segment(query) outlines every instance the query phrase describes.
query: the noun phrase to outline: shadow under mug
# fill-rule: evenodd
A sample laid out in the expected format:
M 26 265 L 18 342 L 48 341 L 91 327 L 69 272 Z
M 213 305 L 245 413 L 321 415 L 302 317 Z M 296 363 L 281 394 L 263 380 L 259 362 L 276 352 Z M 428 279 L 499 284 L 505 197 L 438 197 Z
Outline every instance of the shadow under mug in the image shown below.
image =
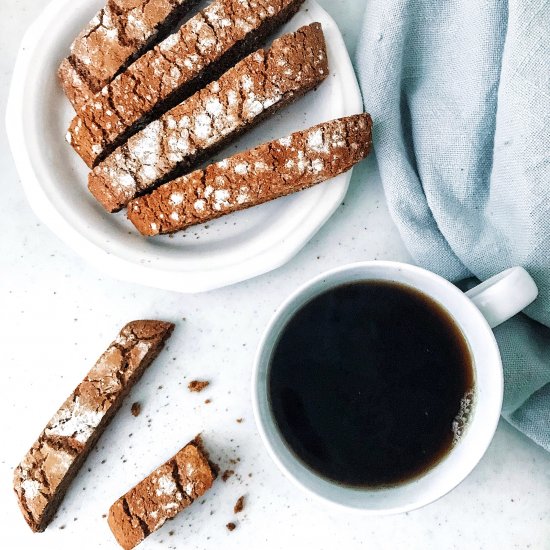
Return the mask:
M 508 269 L 465 293 L 443 278 L 422 268 L 397 262 L 371 261 L 346 265 L 322 274 L 300 287 L 280 306 L 265 330 L 255 358 L 252 385 L 254 415 L 260 435 L 271 457 L 283 473 L 298 486 L 310 494 L 334 505 L 374 515 L 398 513 L 413 510 L 437 500 L 462 482 L 481 459 L 493 438 L 500 416 L 503 394 L 503 375 L 500 353 L 491 328 L 505 321 L 529 305 L 537 296 L 538 290 L 531 276 L 520 266 Z M 324 478 L 306 466 L 290 449 L 279 431 L 270 407 L 268 389 L 268 372 L 271 356 L 283 329 L 298 310 L 317 295 L 342 284 L 371 280 L 380 280 L 396 282 L 410 286 L 429 296 L 446 309 L 460 328 L 469 346 L 474 365 L 474 406 L 465 430 L 458 441 L 441 461 L 418 478 L 395 486 L 374 489 L 344 486 Z

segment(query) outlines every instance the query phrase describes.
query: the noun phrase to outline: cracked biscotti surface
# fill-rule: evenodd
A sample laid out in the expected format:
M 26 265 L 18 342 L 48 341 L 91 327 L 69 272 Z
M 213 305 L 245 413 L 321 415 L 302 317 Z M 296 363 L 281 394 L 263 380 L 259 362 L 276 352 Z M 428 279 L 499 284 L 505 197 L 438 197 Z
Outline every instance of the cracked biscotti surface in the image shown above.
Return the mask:
M 118 542 L 124 549 L 130 550 L 163 525 L 167 519 L 171 519 L 205 493 L 212 485 L 216 477 L 216 472 L 202 447 L 202 442 L 198 436 L 168 461 L 159 467 L 114 503 L 109 510 L 108 521 L 110 528 Z
M 120 332 L 117 338 L 102 355 L 80 384 L 52 418 L 14 472 L 14 488 L 22 512 L 32 531 L 44 531 L 58 507 L 69 485 L 97 440 L 115 414 L 133 385 L 158 354 L 173 330 L 173 323 L 153 320 L 141 320 L 128 323 Z
M 247 208 L 305 189 L 342 173 L 367 156 L 371 148 L 371 117 L 367 113 L 333 120 L 241 153 L 162 185 L 151 193 L 131 201 L 128 206 L 128 218 L 143 235 L 149 236 L 181 230 L 189 226 L 206 222 L 232 212 Z
M 81 108 L 71 124 L 67 136 L 68 141 L 88 165 L 92 167 L 139 129 L 188 97 L 216 78 L 243 57 L 257 48 L 257 44 L 290 18 L 298 9 L 304 0 L 215 0 L 175 32 L 134 62 Z
M 63 88 L 76 111 L 107 84 L 134 58 L 138 57 L 150 44 L 165 37 L 170 28 L 178 22 L 199 0 L 107 0 L 105 7 L 100 10 L 71 44 L 71 52 L 68 58 L 64 59 L 59 68 L 58 73 Z
M 322 82 L 328 75 L 326 48 L 322 29 L 320 23 L 314 23 L 275 40 L 268 51 L 258 50 L 227 71 L 222 77 L 177 106 L 133 136 L 95 168 L 89 177 L 89 189 L 99 202 L 110 212 L 117 211 L 135 197 L 158 184 L 190 171 L 204 159 L 273 112 L 282 108 Z

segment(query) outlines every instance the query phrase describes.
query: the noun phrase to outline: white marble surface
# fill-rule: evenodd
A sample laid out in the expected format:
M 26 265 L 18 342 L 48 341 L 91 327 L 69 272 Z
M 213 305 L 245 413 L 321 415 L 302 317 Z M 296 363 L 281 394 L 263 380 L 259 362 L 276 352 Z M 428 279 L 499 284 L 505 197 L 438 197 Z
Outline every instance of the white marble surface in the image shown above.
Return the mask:
M 468 479 L 451 494 L 424 509 L 400 516 L 373 519 L 332 511 L 307 498 L 285 480 L 271 463 L 255 431 L 249 396 L 251 363 L 260 332 L 277 305 L 299 284 L 323 270 L 351 261 L 377 258 L 405 260 L 409 259 L 388 216 L 373 158 L 356 169 L 349 194 L 338 212 L 295 259 L 275 272 L 236 286 L 201 295 L 187 296 L 112 281 L 90 267 L 40 224 L 27 205 L 11 160 L 2 123 L 0 130 L 0 178 L 3 196 L 0 206 L 0 331 L 3 349 L 0 391 L 0 416 L 4 419 L 0 456 L 0 549 L 117 548 L 102 515 L 120 494 L 201 430 L 222 467 L 230 467 L 230 459 L 241 459 L 234 468 L 237 475 L 224 484 L 220 481 L 207 497 L 150 537 L 142 548 L 212 549 L 217 548 L 286 548 L 469 549 L 550 548 L 550 456 L 503 422 L 485 458 Z M 23 521 L 10 488 L 12 471 L 47 420 L 127 320 L 142 317 L 171 319 L 179 324 L 167 348 L 145 375 L 73 483 L 56 519 L 44 534 L 32 535 Z M 21 35 L 46 2 L 42 0 L 0 0 L 0 115 L 3 120 L 11 70 Z M 320 0 L 342 27 L 349 49 L 353 50 L 364 1 L 355 0 Z M 231 508 L 239 495 L 247 495 L 247 508 L 237 519 L 238 528 L 230 534 L 224 524 L 235 519 Z M 193 378 L 207 378 L 213 383 L 202 395 L 190 395 L 184 385 Z M 128 407 L 138 399 L 144 407 L 140 417 L 131 417 Z

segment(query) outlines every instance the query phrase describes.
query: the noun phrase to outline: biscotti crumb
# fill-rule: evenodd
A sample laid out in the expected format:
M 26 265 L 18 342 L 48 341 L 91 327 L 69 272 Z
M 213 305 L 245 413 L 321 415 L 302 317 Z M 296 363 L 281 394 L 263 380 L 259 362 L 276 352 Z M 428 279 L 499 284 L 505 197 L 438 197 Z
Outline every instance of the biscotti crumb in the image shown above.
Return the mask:
M 181 26 L 179 30 L 161 42 L 134 62 L 83 106 L 71 123 L 69 130 L 72 146 L 90 168 L 138 130 L 196 92 L 215 79 L 254 49 L 297 11 L 304 0 L 213 0 L 209 5 Z
M 314 23 L 275 40 L 269 50 L 258 50 L 232 68 L 220 78 L 138 132 L 97 166 L 89 176 L 88 186 L 91 193 L 110 212 L 118 210 L 131 199 L 166 180 L 188 172 L 210 154 L 235 137 L 248 130 L 272 113 L 286 106 L 324 80 L 328 74 L 326 47 L 320 23 Z
M 216 468 L 209 460 L 200 438 L 198 436 L 170 459 L 155 470 L 114 503 L 109 510 L 108 523 L 118 543 L 126 550 L 130 550 L 145 539 L 150 534 L 160 528 L 166 521 L 175 517 L 179 512 L 188 507 L 211 487 L 217 475 Z
M 372 121 L 370 115 L 364 113 L 323 123 L 313 127 L 267 143 L 225 159 L 160 186 L 149 194 L 131 201 L 128 206 L 128 218 L 143 235 L 150 236 L 178 231 L 199 224 L 300 191 L 327 180 L 347 171 L 369 154 L 372 145 L 371 132 Z
M 243 422 L 243 418 L 240 418 L 236 419 L 237 424 L 238 423 L 242 423 Z
M 113 417 L 131 388 L 162 349 L 175 325 L 162 321 L 144 320 L 130 322 L 122 329 L 116 339 L 101 356 L 83 380 L 48 423 L 43 431 L 14 472 L 14 487 L 23 516 L 33 531 L 43 531 L 51 520 L 71 482 L 101 434 Z
M 139 415 L 141 411 L 141 404 L 138 402 L 134 402 L 131 406 L 131 414 L 135 417 L 139 416 Z
M 194 381 L 189 382 L 188 387 L 189 391 L 192 392 L 201 392 L 208 386 L 209 386 L 210 382 L 208 381 L 192 380 Z
M 234 522 L 230 522 L 226 524 L 226 528 L 230 531 L 232 531 L 236 528 L 236 524 Z
M 225 470 L 222 475 L 222 481 L 225 482 L 231 477 L 235 474 L 234 470 Z
M 234 506 L 234 513 L 236 514 L 242 512 L 242 511 L 244 508 L 244 504 L 245 498 L 244 496 L 240 496 L 236 502 Z
M 205 400 L 204 402 L 205 404 L 209 404 L 213 401 L 209 398 Z

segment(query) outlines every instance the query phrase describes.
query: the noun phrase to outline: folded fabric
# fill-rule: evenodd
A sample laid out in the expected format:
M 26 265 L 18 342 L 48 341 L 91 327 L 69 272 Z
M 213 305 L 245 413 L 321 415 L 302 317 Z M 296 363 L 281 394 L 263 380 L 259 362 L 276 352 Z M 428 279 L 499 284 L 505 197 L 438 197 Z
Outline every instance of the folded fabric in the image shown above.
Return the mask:
M 507 420 L 544 448 L 550 450 L 550 0 L 489 0 L 482 2 L 467 0 L 368 0 L 356 62 L 366 110 L 372 114 L 375 151 L 390 211 L 406 244 L 417 263 L 455 282 L 473 276 L 483 280 L 513 265 L 523 265 L 537 281 L 539 297 L 525 312 L 494 330 L 502 352 L 505 374 L 505 397 L 503 414 Z

